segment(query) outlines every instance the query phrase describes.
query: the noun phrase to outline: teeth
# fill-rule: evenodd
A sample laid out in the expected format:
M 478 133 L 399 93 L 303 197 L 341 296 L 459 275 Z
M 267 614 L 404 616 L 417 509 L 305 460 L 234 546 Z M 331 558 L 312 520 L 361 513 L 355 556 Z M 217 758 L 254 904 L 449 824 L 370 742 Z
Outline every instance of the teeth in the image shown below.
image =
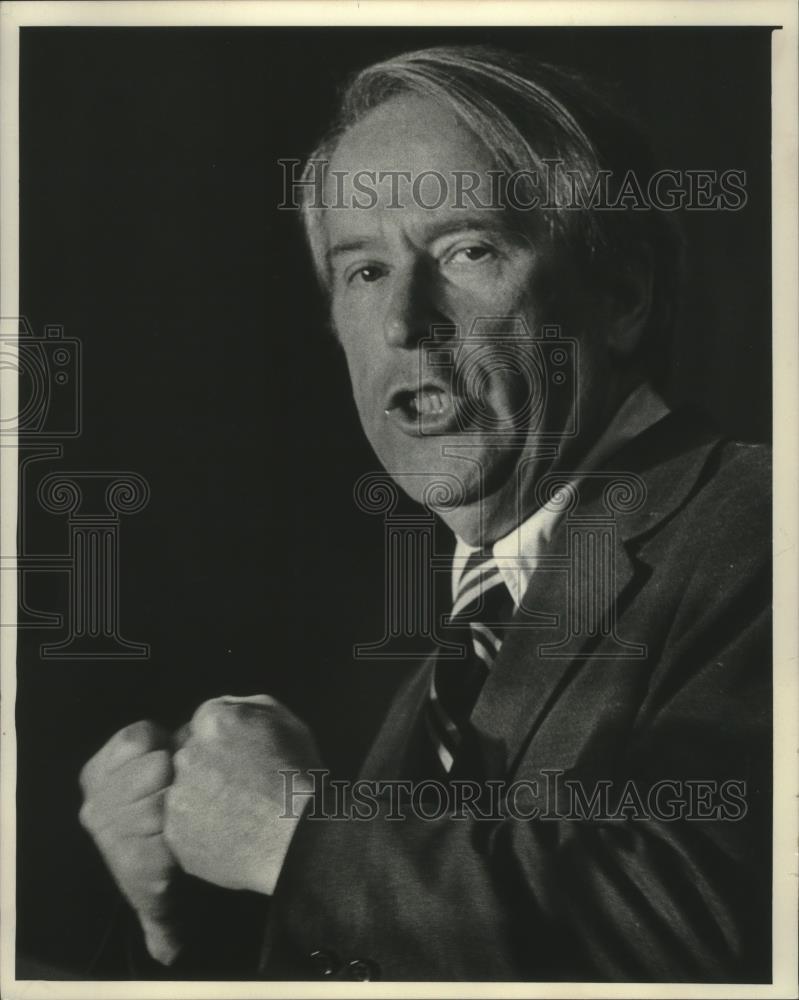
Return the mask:
M 402 402 L 393 407 L 387 408 L 384 412 L 388 418 L 394 411 L 401 408 L 413 416 L 425 416 L 429 417 L 443 414 L 450 407 L 450 400 L 447 393 L 434 389 L 424 389 L 412 394 L 408 394 Z
M 409 401 L 411 409 L 418 415 L 426 416 L 443 413 L 444 409 L 444 398 L 441 392 L 434 390 L 424 390 L 411 397 Z

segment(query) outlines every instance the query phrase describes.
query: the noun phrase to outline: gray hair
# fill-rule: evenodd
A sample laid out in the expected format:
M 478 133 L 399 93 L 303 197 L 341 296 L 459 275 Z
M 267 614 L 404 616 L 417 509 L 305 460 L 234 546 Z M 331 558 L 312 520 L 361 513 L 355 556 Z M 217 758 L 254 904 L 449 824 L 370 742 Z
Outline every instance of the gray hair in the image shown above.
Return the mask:
M 651 206 L 645 212 L 624 206 L 610 211 L 595 207 L 569 205 L 568 175 L 577 176 L 588 192 L 600 174 L 607 175 L 612 191 L 631 170 L 640 178 L 653 175 L 651 150 L 636 124 L 618 110 L 596 85 L 574 73 L 506 51 L 482 46 L 447 46 L 408 52 L 367 67 L 354 76 L 344 90 L 334 124 L 306 162 L 301 211 L 306 234 L 320 282 L 326 288 L 328 279 L 321 210 L 314 211 L 311 178 L 317 162 L 330 159 L 343 135 L 372 110 L 401 93 L 434 99 L 452 111 L 489 149 L 499 170 L 511 175 L 525 172 L 543 177 L 547 160 L 563 163 L 564 171 L 556 175 L 554 205 L 523 213 L 522 228 L 548 240 L 574 276 L 576 267 L 582 281 L 597 289 L 612 287 L 643 259 L 651 260 L 653 279 L 652 306 L 649 327 L 636 356 L 656 383 L 662 378 L 680 285 L 682 244 L 672 216 Z

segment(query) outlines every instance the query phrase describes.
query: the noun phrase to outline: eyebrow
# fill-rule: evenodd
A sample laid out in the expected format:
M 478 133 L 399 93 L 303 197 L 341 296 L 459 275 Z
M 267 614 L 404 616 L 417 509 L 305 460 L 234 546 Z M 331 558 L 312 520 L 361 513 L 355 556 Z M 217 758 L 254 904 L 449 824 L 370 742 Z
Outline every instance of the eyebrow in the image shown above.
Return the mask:
M 441 219 L 424 229 L 424 237 L 426 242 L 430 242 L 447 235 L 465 230 L 481 230 L 496 233 L 502 229 L 512 238 L 512 231 L 503 226 L 498 226 L 493 218 L 472 213 L 470 215 Z M 336 242 L 328 250 L 326 255 L 329 262 L 335 257 L 365 249 L 376 242 L 375 238 L 364 236 Z
M 344 241 L 339 241 L 329 248 L 326 255 L 328 259 L 348 253 L 361 250 L 368 246 L 371 240 L 366 237 Z

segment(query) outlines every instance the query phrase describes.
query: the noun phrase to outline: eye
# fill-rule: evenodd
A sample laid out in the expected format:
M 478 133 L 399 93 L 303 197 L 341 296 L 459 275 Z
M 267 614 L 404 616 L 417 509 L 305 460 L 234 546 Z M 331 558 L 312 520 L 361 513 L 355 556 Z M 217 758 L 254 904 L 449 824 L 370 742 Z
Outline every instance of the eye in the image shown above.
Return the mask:
M 471 245 L 455 250 L 449 257 L 446 263 L 455 264 L 464 264 L 477 263 L 486 258 L 494 255 L 493 251 L 490 247 L 483 245 Z
M 365 283 L 372 283 L 383 277 L 385 273 L 384 269 L 376 265 L 369 265 L 358 268 L 347 276 L 347 283 L 350 284 L 358 279 Z

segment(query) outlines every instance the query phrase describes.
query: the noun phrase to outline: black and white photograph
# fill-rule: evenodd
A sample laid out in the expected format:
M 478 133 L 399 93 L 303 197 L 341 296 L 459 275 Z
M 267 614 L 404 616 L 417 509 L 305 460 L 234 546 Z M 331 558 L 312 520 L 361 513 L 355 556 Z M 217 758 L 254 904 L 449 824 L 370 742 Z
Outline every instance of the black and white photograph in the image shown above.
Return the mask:
M 463 996 L 608 996 L 636 984 L 639 996 L 796 996 L 796 397 L 796 8 L 791 4 L 645 4 L 416 5 L 399 13 L 379 4 L 3 4 L 2 293 L 3 995 L 8 997 L 372 995 L 410 997 L 435 987 Z

